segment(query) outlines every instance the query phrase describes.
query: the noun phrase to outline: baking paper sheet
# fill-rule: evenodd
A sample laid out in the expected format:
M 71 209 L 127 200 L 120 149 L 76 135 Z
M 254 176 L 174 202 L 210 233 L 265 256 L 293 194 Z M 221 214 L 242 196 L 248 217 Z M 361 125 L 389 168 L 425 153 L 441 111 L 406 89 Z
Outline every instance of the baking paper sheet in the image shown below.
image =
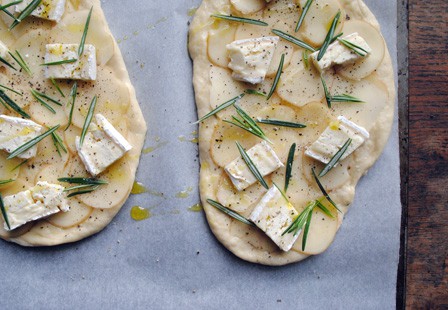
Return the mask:
M 149 128 L 146 145 L 153 152 L 143 155 L 137 179 L 151 189 L 151 193 L 132 196 L 112 223 L 101 233 L 78 243 L 51 248 L 26 248 L 0 241 L 0 309 L 44 309 L 220 309 L 271 309 L 275 308 L 342 309 L 390 309 L 395 307 L 396 272 L 398 261 L 401 208 L 399 198 L 399 168 L 397 122 L 384 154 L 365 178 L 359 184 L 355 201 L 333 245 L 322 255 L 308 259 L 302 263 L 278 268 L 255 265 L 240 260 L 220 245 L 209 230 L 203 212 L 191 212 L 188 208 L 199 202 L 198 187 L 198 160 L 197 145 L 188 141 L 194 138 L 195 127 L 189 123 L 197 119 L 191 82 L 192 68 L 187 52 L 188 11 L 200 4 L 199 0 L 167 0 L 163 1 L 109 0 L 102 3 L 112 31 L 119 42 Z M 396 59 L 396 2 L 388 0 L 365 0 L 379 20 L 395 63 Z M 153 216 L 146 221 L 136 222 L 130 218 L 129 211 L 134 204 L 150 209 Z

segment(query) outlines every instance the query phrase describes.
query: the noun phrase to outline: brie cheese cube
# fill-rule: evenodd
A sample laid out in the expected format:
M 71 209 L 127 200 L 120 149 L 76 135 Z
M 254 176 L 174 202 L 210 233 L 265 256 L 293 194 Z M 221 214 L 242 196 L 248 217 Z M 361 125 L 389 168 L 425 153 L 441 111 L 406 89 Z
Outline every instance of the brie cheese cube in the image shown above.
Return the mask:
M 96 124 L 92 123 L 81 147 L 80 142 L 80 137 L 76 137 L 76 146 L 78 153 L 86 168 L 91 175 L 95 176 L 101 173 L 111 165 L 125 155 L 132 147 L 128 141 L 110 124 L 104 116 L 100 114 L 95 114 Z
M 354 33 L 349 35 L 342 38 L 343 39 L 358 46 L 362 48 L 369 53 L 365 56 L 359 55 L 336 39 L 334 43 L 330 44 L 326 52 L 320 61 L 317 60 L 318 55 L 319 51 L 313 53 L 310 56 L 317 69 L 322 72 L 336 65 L 344 65 L 352 63 L 361 58 L 366 57 L 370 54 L 372 50 L 365 40 L 356 33 Z
M 64 14 L 65 8 L 66 0 L 42 0 L 41 4 L 30 14 L 33 16 L 53 21 L 59 22 Z M 22 12 L 33 0 L 23 0 L 22 2 L 16 5 L 15 10 L 17 12 Z
M 29 222 L 41 219 L 57 213 L 61 211 L 67 212 L 70 209 L 65 198 L 64 187 L 62 186 L 45 182 L 38 182 L 37 185 L 28 190 L 9 196 L 3 197 L 4 204 L 11 230 L 13 230 Z M 5 229 L 9 230 L 5 221 Z
M 96 50 L 94 46 L 89 44 L 85 44 L 82 56 L 78 58 L 78 52 L 79 44 L 47 44 L 46 47 L 45 63 L 49 63 L 73 59 L 78 59 L 76 62 L 57 65 L 46 66 L 45 73 L 45 78 L 65 79 L 69 79 L 91 81 L 96 80 L 97 74 Z
M 263 177 L 273 172 L 279 168 L 284 166 L 272 148 L 268 144 L 265 140 L 246 151 L 248 155 Z M 230 163 L 225 167 L 225 171 L 229 176 L 233 184 L 238 191 L 242 191 L 253 184 L 257 182 L 257 180 L 252 173 L 243 159 L 240 157 Z
M 347 141 L 349 138 L 353 140 L 350 145 L 340 160 L 347 158 L 350 155 L 365 142 L 369 138 L 369 134 L 366 129 L 350 121 L 343 116 L 339 116 L 337 122 L 331 123 L 321 135 L 305 152 L 305 154 L 326 164 L 330 161 L 339 150 Z
M 24 144 L 35 138 L 41 134 L 43 127 L 30 120 L 27 120 L 15 117 L 12 117 L 4 115 L 0 115 L 0 150 L 3 150 L 9 153 L 11 153 Z M 36 145 L 19 155 L 17 157 L 24 159 L 28 159 L 36 156 L 37 150 L 37 145 Z
M 258 227 L 282 250 L 286 252 L 290 250 L 299 236 L 299 234 L 289 233 L 282 235 L 287 228 L 289 227 L 299 214 L 291 204 L 284 198 L 279 190 L 276 186 L 273 186 L 262 198 L 248 218 Z
M 233 70 L 232 77 L 237 80 L 254 84 L 261 83 L 265 78 L 274 54 L 276 46 L 279 40 L 279 37 L 270 36 L 272 37 L 264 37 L 239 40 L 233 42 L 227 45 L 227 50 L 231 60 L 229 63 L 228 67 Z
M 10 56 L 9 55 L 9 50 L 7 46 L 0 40 L 0 58 L 2 58 L 4 60 L 9 61 Z M 5 66 L 5 64 L 4 63 L 0 61 L 0 67 Z

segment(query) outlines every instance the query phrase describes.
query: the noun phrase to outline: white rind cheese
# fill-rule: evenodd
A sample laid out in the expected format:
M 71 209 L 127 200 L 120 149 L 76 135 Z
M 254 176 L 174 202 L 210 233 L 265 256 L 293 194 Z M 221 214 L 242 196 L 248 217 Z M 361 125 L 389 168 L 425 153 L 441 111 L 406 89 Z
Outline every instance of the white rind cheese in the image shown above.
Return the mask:
M 263 141 L 247 151 L 247 154 L 258 169 L 262 176 L 268 175 L 284 165 L 282 163 L 274 151 L 265 141 Z M 252 173 L 243 159 L 240 157 L 230 163 L 225 167 L 225 171 L 229 176 L 234 186 L 240 191 L 244 190 L 251 185 L 257 182 L 257 180 Z
M 284 198 L 279 190 L 276 186 L 273 186 L 262 198 L 248 218 L 254 223 L 264 232 L 265 232 L 280 249 L 286 252 L 290 250 L 300 234 L 289 233 L 282 235 L 285 230 L 289 227 L 299 214 L 291 204 Z
M 89 44 L 85 44 L 83 55 L 78 59 L 78 49 L 80 44 L 47 44 L 46 47 L 45 63 L 49 63 L 73 59 L 77 59 L 77 61 L 72 63 L 66 63 L 59 65 L 46 66 L 45 75 L 46 78 L 64 79 L 69 79 L 91 81 L 96 80 L 97 74 L 96 50 L 94 46 Z
M 264 37 L 239 40 L 233 42 L 227 45 L 227 50 L 231 60 L 228 66 L 233 72 L 232 77 L 236 80 L 256 84 L 261 83 L 265 78 L 274 54 L 277 45 L 279 40 L 279 37 L 270 36 L 272 37 Z
M 346 143 L 349 138 L 352 139 L 351 144 L 343 155 L 340 160 L 347 158 L 350 155 L 366 141 L 369 139 L 369 134 L 367 130 L 350 121 L 343 116 L 339 116 L 337 122 L 330 124 L 318 139 L 318 140 L 311 145 L 305 152 L 305 154 L 326 164 L 330 161 L 342 146 Z
M 0 40 L 0 58 L 2 58 L 4 60 L 8 61 L 10 57 L 9 54 L 9 50 L 7 46 Z M 2 62 L 0 62 L 0 67 L 4 66 L 6 65 Z
M 82 146 L 80 144 L 80 137 L 76 137 L 76 146 L 79 155 L 89 173 L 95 176 L 100 174 L 111 165 L 125 155 L 125 154 L 133 148 L 128 141 L 110 124 L 104 116 L 100 114 L 95 114 L 96 124 L 91 124 Z
M 30 14 L 33 16 L 53 21 L 60 22 L 61 19 L 64 13 L 65 9 L 66 0 L 42 0 L 41 4 Z M 33 0 L 23 0 L 22 2 L 16 5 L 15 10 L 16 12 L 20 12 L 24 10 Z
M 67 212 L 70 209 L 65 198 L 64 187 L 56 184 L 52 184 L 45 182 L 38 182 L 36 185 L 28 190 L 9 196 L 3 198 L 5 208 L 11 231 L 29 222 L 41 219 L 57 213 L 61 211 Z M 9 229 L 5 221 L 5 229 L 9 231 Z
M 35 138 L 41 134 L 43 127 L 30 120 L 27 120 L 20 118 L 3 115 L 0 115 L 0 150 L 3 150 L 9 153 L 11 153 L 24 144 Z M 28 159 L 36 156 L 37 150 L 37 145 L 17 156 L 23 159 Z
M 349 35 L 342 38 L 343 39 L 360 47 L 369 53 L 365 56 L 361 56 L 356 53 L 351 49 L 346 46 L 339 41 L 335 41 L 334 43 L 330 44 L 326 52 L 320 61 L 317 60 L 318 55 L 319 51 L 313 53 L 310 56 L 317 69 L 322 72 L 336 65 L 346 65 L 352 63 L 361 58 L 366 57 L 370 54 L 372 50 L 365 40 L 356 33 L 354 33 Z

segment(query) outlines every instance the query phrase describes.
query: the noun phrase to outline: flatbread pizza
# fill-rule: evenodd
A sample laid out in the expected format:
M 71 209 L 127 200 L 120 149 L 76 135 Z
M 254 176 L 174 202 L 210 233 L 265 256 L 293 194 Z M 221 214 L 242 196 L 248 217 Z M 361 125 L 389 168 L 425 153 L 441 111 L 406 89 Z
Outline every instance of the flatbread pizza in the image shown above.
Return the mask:
M 322 253 L 331 245 L 354 198 L 356 184 L 379 157 L 388 139 L 393 121 L 395 96 L 394 74 L 390 56 L 375 17 L 361 0 L 204 0 L 194 16 L 189 33 L 189 49 L 194 65 L 193 80 L 199 119 L 199 143 L 201 164 L 200 181 L 200 193 L 210 228 L 219 241 L 234 254 L 247 261 L 268 265 L 285 265 Z
M 2 216 L 0 222 L 0 238 L 26 246 L 48 246 L 77 241 L 100 231 L 112 220 L 128 198 L 133 184 L 146 132 L 146 125 L 120 51 L 116 42 L 110 31 L 98 0 L 27 0 L 12 2 L 3 0 L 0 15 L 0 187 Z

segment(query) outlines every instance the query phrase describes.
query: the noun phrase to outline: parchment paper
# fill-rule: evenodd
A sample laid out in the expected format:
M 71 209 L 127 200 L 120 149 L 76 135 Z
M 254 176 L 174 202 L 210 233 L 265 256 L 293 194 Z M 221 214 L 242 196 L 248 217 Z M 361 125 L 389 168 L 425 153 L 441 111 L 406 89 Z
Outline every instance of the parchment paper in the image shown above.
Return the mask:
M 196 128 L 188 123 L 197 119 L 193 95 L 191 62 L 187 53 L 188 11 L 199 5 L 200 0 L 167 0 L 163 1 L 109 0 L 102 3 L 112 31 L 118 39 L 149 128 L 146 146 L 154 148 L 153 152 L 143 155 L 137 179 L 151 189 L 151 193 L 132 196 L 111 225 L 98 235 L 74 244 L 50 248 L 30 249 L 0 241 L 0 309 L 203 309 L 271 309 L 275 308 L 342 309 L 390 309 L 395 307 L 396 272 L 398 261 L 401 208 L 399 198 L 399 168 L 397 122 L 386 150 L 372 170 L 359 184 L 355 201 L 333 245 L 322 255 L 308 259 L 302 263 L 279 268 L 266 267 L 247 263 L 235 257 L 217 242 L 209 230 L 203 212 L 189 212 L 188 208 L 199 202 L 197 146 L 187 140 L 193 139 Z M 396 2 L 388 0 L 365 0 L 380 21 L 390 50 L 396 65 Z M 153 216 L 146 221 L 136 222 L 130 218 L 129 211 L 135 205 L 150 208 Z

